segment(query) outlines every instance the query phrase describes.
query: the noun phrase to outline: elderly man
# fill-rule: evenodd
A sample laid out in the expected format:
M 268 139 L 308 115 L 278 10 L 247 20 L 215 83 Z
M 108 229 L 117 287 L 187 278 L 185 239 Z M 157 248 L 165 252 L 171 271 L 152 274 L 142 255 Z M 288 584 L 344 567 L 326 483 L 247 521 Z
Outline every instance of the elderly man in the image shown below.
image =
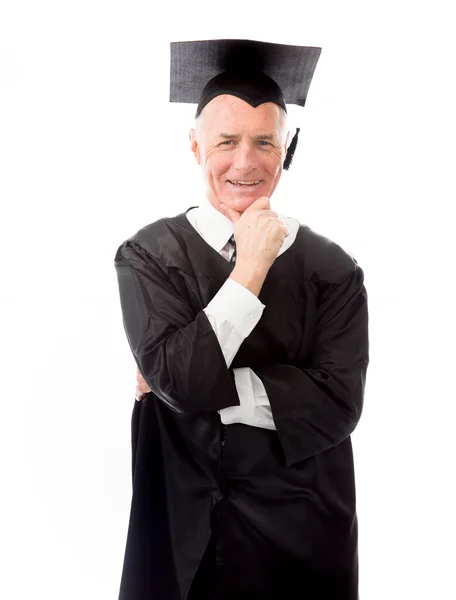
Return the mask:
M 334 242 L 298 222 L 271 209 L 270 199 L 279 182 L 290 149 L 286 109 L 281 89 L 257 57 L 276 44 L 228 42 L 221 50 L 232 57 L 224 71 L 209 80 L 200 97 L 195 128 L 190 131 L 191 149 L 203 173 L 207 200 L 176 216 L 163 218 L 142 228 L 118 248 L 115 259 L 125 331 L 138 367 L 138 384 L 132 419 L 133 497 L 120 592 L 120 600 L 263 600 L 294 599 L 357 600 L 358 592 L 357 522 L 353 458 L 350 436 L 361 417 L 368 360 L 368 313 L 363 271 L 354 258 Z M 245 60 L 240 68 L 233 66 L 233 55 L 239 64 L 239 47 Z M 211 42 L 193 42 L 198 48 Z

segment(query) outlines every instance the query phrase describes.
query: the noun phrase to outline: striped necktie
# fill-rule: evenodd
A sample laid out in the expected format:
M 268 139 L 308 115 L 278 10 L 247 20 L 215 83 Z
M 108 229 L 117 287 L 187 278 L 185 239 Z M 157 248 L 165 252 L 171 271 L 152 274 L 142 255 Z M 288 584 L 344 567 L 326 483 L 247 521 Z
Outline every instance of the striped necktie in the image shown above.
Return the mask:
M 234 251 L 230 260 L 230 264 L 235 265 L 236 261 L 236 245 L 234 237 L 234 234 L 230 237 L 229 241 L 234 247 Z

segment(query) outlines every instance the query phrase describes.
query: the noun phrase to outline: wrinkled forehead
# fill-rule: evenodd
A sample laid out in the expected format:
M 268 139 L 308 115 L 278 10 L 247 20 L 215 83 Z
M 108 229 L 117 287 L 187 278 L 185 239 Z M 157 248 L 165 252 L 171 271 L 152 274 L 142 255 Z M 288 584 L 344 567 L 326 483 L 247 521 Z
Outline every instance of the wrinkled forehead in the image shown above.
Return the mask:
M 263 102 L 255 106 L 250 102 L 244 100 L 233 94 L 220 94 L 207 103 L 201 111 L 195 122 L 199 129 L 210 130 L 214 130 L 231 128 L 235 130 L 239 128 L 244 129 L 254 129 L 259 128 L 263 131 L 270 130 L 270 133 L 281 133 L 287 124 L 287 114 L 281 106 L 272 101 Z

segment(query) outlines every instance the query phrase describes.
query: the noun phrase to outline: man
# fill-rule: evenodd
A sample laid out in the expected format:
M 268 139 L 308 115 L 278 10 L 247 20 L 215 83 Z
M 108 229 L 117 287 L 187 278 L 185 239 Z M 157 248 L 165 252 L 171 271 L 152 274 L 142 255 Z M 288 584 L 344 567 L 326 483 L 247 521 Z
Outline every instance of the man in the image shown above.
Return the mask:
M 225 70 L 209 80 L 200 97 L 195 127 L 190 134 L 191 150 L 202 169 L 207 200 L 172 218 L 163 218 L 139 230 L 119 247 L 115 259 L 125 331 L 140 374 L 132 419 L 133 497 L 120 593 L 120 600 L 245 600 L 302 599 L 357 600 L 358 594 L 357 522 L 353 459 L 350 437 L 361 416 L 368 359 L 368 313 L 363 271 L 353 258 L 338 245 L 295 220 L 271 210 L 270 199 L 279 182 L 284 162 L 291 161 L 283 93 L 258 59 L 265 44 L 227 41 Z M 239 68 L 239 47 L 244 61 Z

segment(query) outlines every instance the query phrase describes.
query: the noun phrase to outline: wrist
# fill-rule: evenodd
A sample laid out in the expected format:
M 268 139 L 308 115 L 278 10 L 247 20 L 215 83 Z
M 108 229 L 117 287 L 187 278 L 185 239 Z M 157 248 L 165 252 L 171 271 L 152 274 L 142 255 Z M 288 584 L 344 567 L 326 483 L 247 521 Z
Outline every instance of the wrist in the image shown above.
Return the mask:
M 268 270 L 263 266 L 248 264 L 237 263 L 234 268 L 230 276 L 230 278 L 236 281 L 251 291 L 254 295 L 258 297 L 267 274 Z

